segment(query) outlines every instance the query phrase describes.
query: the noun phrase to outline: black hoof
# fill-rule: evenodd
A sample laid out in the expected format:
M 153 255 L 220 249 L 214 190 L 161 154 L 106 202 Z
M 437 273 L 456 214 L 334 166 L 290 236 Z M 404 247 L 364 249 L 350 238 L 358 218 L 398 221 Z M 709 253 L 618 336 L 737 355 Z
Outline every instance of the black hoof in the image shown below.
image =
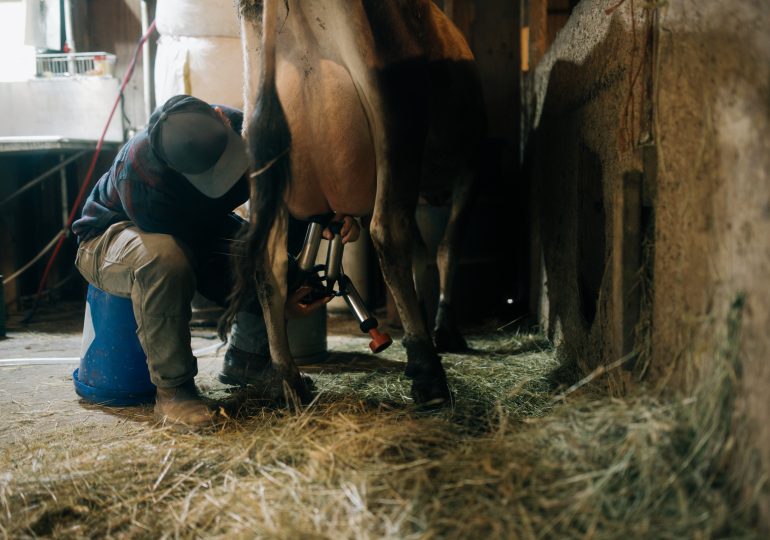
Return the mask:
M 252 376 L 247 384 L 237 384 L 244 390 L 249 399 L 265 400 L 278 403 L 283 402 L 287 399 L 292 399 L 287 395 L 290 391 L 297 396 L 299 403 L 304 404 L 310 403 L 313 399 L 316 388 L 314 382 L 309 376 L 302 374 L 289 378 L 285 378 L 278 372 L 271 368 L 260 371 L 259 376 Z M 220 381 L 230 384 L 234 383 L 220 375 Z
M 438 380 L 434 379 L 425 380 L 421 379 L 412 381 L 411 394 L 415 403 L 421 407 L 433 409 L 442 407 L 450 404 L 452 400 L 450 391 L 445 379 Z
M 301 377 L 303 382 L 307 390 L 314 394 L 317 390 L 317 388 L 313 379 L 309 376 L 303 373 L 302 372 Z
M 425 339 L 415 339 L 405 338 L 403 342 L 406 349 L 408 358 L 405 375 L 413 381 L 411 391 L 412 397 L 415 403 L 423 407 L 434 408 L 447 404 L 451 401 L 451 394 L 447 385 L 446 376 L 444 369 L 432 343 Z
M 282 387 L 282 398 L 288 402 L 294 401 L 299 404 L 306 405 L 313 401 L 315 394 L 315 385 L 312 379 L 308 375 L 301 374 L 291 379 L 286 379 L 285 383 Z
M 468 350 L 468 344 L 458 330 L 451 330 L 443 328 L 438 328 L 435 330 L 434 341 L 437 352 L 462 352 Z
M 306 405 L 312 402 L 315 397 L 317 388 L 313 380 L 309 375 L 301 374 L 302 387 L 299 392 L 295 389 L 300 400 L 300 404 Z

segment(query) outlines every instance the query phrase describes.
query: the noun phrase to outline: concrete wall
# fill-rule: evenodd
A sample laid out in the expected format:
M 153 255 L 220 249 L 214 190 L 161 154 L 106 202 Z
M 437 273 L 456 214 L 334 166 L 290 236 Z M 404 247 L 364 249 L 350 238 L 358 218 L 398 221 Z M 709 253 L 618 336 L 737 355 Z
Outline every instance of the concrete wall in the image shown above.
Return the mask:
M 770 40 L 770 13 L 765 2 L 745 0 L 733 2 L 678 0 L 645 11 L 641 3 L 627 0 L 611 11 L 617 0 L 583 0 L 536 70 L 534 126 L 527 142 L 532 151 L 535 280 L 533 302 L 548 333 L 559 341 L 564 360 L 587 370 L 628 356 L 628 362 L 609 376 L 611 389 L 620 392 L 640 378 L 689 391 L 712 369 L 728 347 L 740 356 L 736 416 L 749 442 L 737 451 L 735 465 L 754 483 L 770 466 L 770 426 L 764 417 L 770 409 L 769 321 L 770 291 Z M 736 342 L 726 340 L 728 311 L 740 304 L 741 330 Z M 760 518 L 768 526 L 770 495 L 765 487 Z
M 675 379 L 688 387 L 701 371 L 710 369 L 708 361 L 692 364 L 700 351 L 719 350 L 725 346 L 722 328 L 730 307 L 744 295 L 739 351 L 742 370 L 739 382 L 743 390 L 737 397 L 737 417 L 744 421 L 754 445 L 738 456 L 749 478 L 755 480 L 770 469 L 770 425 L 766 419 L 770 406 L 770 316 L 770 150 L 770 11 L 766 2 L 745 0 L 730 2 L 677 2 L 661 14 L 660 65 L 657 86 L 658 173 L 656 214 L 655 285 L 652 324 L 654 329 L 653 358 L 671 361 Z M 770 528 L 770 494 L 766 486 L 761 513 L 766 528 Z M 667 362 L 653 362 L 654 372 L 664 376 Z

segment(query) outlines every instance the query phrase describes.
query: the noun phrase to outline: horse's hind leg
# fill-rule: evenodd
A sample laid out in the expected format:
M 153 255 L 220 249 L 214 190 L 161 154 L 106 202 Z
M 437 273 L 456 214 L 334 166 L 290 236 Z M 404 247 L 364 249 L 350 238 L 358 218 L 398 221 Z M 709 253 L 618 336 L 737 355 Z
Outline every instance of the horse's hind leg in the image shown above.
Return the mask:
M 454 310 L 453 286 L 455 281 L 459 257 L 459 253 L 469 215 L 473 197 L 473 186 L 476 174 L 470 170 L 464 170 L 457 178 L 453 191 L 450 215 L 443 237 L 437 252 L 437 264 L 439 272 L 440 295 L 434 330 L 434 337 L 436 349 L 440 352 L 461 351 L 468 349 L 467 344 L 460 331 L 456 321 L 456 314 Z
M 295 392 L 302 403 L 309 403 L 312 399 L 312 393 L 296 366 L 291 354 L 286 326 L 285 307 L 287 292 L 288 258 L 287 253 L 288 217 L 285 213 L 281 213 L 271 229 L 268 244 L 268 255 L 263 259 L 264 263 L 258 269 L 258 275 L 256 280 L 257 292 L 265 321 L 273 369 L 265 371 L 264 381 L 260 384 L 254 383 L 254 385 L 261 386 L 264 397 L 277 400 L 284 395 L 284 382 Z

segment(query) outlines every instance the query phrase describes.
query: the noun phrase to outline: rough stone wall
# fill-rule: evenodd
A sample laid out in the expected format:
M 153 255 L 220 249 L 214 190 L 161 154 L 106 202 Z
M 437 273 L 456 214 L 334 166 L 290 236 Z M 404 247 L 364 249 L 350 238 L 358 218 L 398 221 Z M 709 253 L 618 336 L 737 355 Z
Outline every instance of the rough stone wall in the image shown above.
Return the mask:
M 531 150 L 535 241 L 532 260 L 541 262 L 536 298 L 544 327 L 560 342 L 565 361 L 576 363 L 583 371 L 615 362 L 635 350 L 623 369 L 610 372 L 611 389 L 618 391 L 642 377 L 668 387 L 689 390 L 718 362 L 726 346 L 738 350 L 741 363 L 736 400 L 737 427 L 748 439 L 740 439 L 734 466 L 754 482 L 770 469 L 770 424 L 764 419 L 770 407 L 770 285 L 770 10 L 764 0 L 678 0 L 656 3 L 626 0 L 613 10 L 618 0 L 583 0 L 536 70 L 535 119 L 528 146 Z M 728 310 L 742 301 L 740 340 L 736 343 L 725 343 Z M 765 486 L 760 519 L 770 527 L 770 494 Z
M 535 242 L 533 260 L 543 263 L 533 273 L 534 277 L 542 276 L 544 286 L 539 299 L 542 323 L 553 338 L 560 342 L 565 359 L 587 370 L 623 356 L 622 299 L 622 244 L 624 180 L 630 172 L 641 172 L 641 158 L 624 131 L 628 128 L 629 93 L 638 92 L 641 85 L 630 77 L 644 55 L 635 49 L 629 22 L 620 9 L 610 16 L 603 11 L 611 2 L 584 2 L 577 6 L 570 21 L 537 67 L 534 85 L 534 130 L 528 143 L 534 154 L 532 169 Z M 641 47 L 641 27 L 636 34 L 637 48 Z

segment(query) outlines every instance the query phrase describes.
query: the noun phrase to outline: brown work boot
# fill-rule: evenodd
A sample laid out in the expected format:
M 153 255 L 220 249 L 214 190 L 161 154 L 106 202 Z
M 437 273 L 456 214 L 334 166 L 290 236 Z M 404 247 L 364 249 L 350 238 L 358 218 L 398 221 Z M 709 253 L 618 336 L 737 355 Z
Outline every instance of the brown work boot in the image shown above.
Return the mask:
M 213 425 L 214 413 L 209 410 L 198 392 L 193 379 L 179 386 L 170 388 L 157 388 L 156 399 L 154 410 L 156 418 L 165 424 L 173 427 L 185 429 L 196 429 Z

